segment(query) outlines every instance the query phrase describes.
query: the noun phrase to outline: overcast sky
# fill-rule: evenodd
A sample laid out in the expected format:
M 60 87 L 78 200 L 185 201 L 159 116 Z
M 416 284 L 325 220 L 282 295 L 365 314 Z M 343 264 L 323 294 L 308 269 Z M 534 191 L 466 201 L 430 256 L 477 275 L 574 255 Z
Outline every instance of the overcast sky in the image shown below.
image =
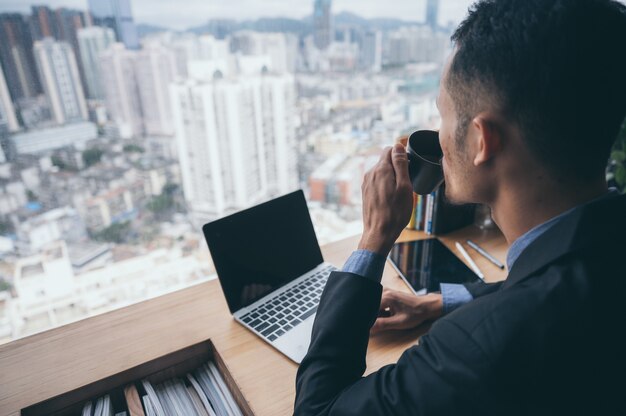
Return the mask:
M 233 18 L 238 20 L 282 16 L 300 18 L 312 13 L 313 0 L 131 0 L 134 18 L 137 23 L 148 23 L 176 29 L 183 29 L 201 24 L 212 18 Z M 393 17 L 407 20 L 420 21 L 424 19 L 426 0 L 333 0 L 333 13 L 348 11 L 366 17 Z M 0 12 L 15 11 L 27 13 L 33 4 L 48 5 L 53 8 L 60 7 L 87 9 L 87 0 L 0 0 Z M 449 21 L 457 22 L 462 19 L 473 0 L 440 0 L 440 23 L 445 24 Z

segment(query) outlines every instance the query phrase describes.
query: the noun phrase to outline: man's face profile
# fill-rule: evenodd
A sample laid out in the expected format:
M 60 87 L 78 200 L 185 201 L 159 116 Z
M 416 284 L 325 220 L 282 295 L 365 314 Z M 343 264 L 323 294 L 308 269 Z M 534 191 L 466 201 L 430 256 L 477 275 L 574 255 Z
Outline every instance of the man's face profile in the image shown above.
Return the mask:
M 442 73 L 437 101 L 437 105 L 441 120 L 439 132 L 439 138 L 443 153 L 442 163 L 446 187 L 446 196 L 450 201 L 458 203 L 467 202 L 467 196 L 463 190 L 468 190 L 467 171 L 468 168 L 465 162 L 468 158 L 465 142 L 465 138 L 457 138 L 457 133 L 458 117 L 451 97 L 447 90 L 445 81 L 449 71 L 450 64 L 454 56 L 453 54 L 448 59 Z

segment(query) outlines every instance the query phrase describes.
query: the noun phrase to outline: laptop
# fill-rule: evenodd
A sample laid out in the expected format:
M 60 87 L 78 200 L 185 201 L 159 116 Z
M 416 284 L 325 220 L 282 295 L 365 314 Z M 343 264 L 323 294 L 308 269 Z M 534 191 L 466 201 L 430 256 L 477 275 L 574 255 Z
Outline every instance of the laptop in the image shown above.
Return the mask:
M 313 323 L 320 298 L 329 274 L 337 268 L 323 260 L 303 192 L 299 190 L 270 201 L 205 224 L 203 230 L 228 307 L 235 320 L 260 337 L 296 363 L 300 363 L 308 350 Z

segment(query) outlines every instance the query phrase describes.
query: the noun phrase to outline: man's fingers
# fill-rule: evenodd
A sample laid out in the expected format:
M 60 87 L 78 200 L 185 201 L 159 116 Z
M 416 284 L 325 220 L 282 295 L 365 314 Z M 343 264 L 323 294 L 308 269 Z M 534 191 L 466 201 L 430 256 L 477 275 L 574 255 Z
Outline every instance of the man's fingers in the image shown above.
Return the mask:
M 409 172 L 408 165 L 408 156 L 405 147 L 400 143 L 396 143 L 391 154 L 392 158 L 392 163 L 394 168 L 396 179 L 396 184 L 405 186 L 410 184 Z
M 390 158 L 391 153 L 393 149 L 393 147 L 392 147 L 388 146 L 390 147 L 385 147 L 382 153 L 378 163 L 384 163 L 384 162 L 389 160 Z
M 394 315 L 387 317 L 378 317 L 371 329 L 374 333 L 388 330 L 397 329 L 401 328 L 401 323 L 402 319 L 400 315 Z
M 382 294 L 380 306 L 380 310 L 382 311 L 391 307 L 396 303 L 396 297 L 392 290 L 385 290 Z

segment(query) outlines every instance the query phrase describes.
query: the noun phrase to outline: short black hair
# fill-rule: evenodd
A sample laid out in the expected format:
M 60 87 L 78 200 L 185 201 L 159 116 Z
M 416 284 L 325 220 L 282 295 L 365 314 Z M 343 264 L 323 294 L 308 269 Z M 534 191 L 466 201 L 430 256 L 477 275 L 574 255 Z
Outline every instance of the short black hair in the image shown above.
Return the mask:
M 614 0 L 481 0 L 472 6 L 467 17 L 451 37 L 456 49 L 445 82 L 459 117 L 457 136 L 465 137 L 469 122 L 479 112 L 492 105 L 518 126 L 532 153 L 554 172 L 578 179 L 596 179 L 605 172 L 610 151 L 626 113 L 626 7 Z

